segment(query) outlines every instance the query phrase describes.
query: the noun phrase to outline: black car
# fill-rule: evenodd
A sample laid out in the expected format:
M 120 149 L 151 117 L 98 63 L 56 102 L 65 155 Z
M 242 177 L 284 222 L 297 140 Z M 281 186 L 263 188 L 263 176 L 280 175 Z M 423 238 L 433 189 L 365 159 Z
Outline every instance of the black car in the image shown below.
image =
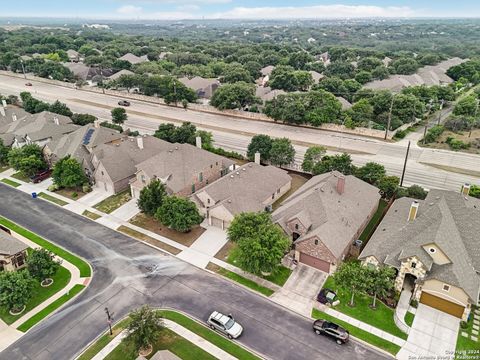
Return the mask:
M 127 107 L 131 105 L 129 101 L 124 100 L 120 100 L 118 103 L 118 105 L 123 106 L 127 106 Z
M 331 304 L 335 301 L 336 297 L 336 293 L 333 290 L 326 288 L 321 289 L 321 290 L 317 296 L 317 301 L 318 301 L 323 304 Z
M 313 324 L 313 328 L 314 332 L 318 335 L 323 335 L 328 336 L 336 340 L 337 344 L 345 344 L 349 339 L 349 332 L 335 323 L 326 320 L 318 319 Z

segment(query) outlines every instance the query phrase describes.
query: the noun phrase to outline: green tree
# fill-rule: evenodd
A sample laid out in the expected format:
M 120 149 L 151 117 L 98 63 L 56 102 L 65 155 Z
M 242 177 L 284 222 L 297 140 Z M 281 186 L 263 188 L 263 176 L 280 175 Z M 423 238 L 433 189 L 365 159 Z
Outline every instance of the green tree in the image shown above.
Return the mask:
M 127 116 L 126 111 L 124 108 L 120 108 L 118 107 L 111 110 L 112 121 L 116 124 L 122 124 L 127 120 Z
M 376 301 L 377 297 L 383 298 L 387 296 L 390 291 L 394 288 L 394 284 L 395 270 L 391 267 L 385 266 L 377 269 L 367 269 L 366 274 L 366 283 L 368 290 L 373 291 L 373 302 L 371 307 L 374 309 L 376 308 Z
M 258 233 L 258 229 L 262 227 L 271 224 L 271 215 L 267 212 L 261 212 L 257 213 L 253 212 L 239 213 L 232 221 L 227 231 L 229 240 L 235 243 L 238 243 L 244 239 L 251 239 Z
M 370 103 L 368 99 L 362 99 L 353 104 L 353 106 L 346 112 L 357 126 L 362 126 L 367 127 L 373 119 L 374 112 L 374 108 Z
M 22 270 L 18 271 L 6 271 L 0 272 L 0 305 L 5 306 L 8 310 L 20 311 L 32 296 L 32 289 L 34 285 L 34 281 L 28 271 Z
M 269 159 L 272 164 L 280 167 L 286 165 L 291 164 L 294 160 L 295 154 L 295 150 L 291 142 L 288 138 L 282 138 L 278 139 L 273 139 L 272 144 L 269 154 Z
M 259 152 L 261 157 L 261 161 L 266 162 L 270 161 L 270 153 L 272 146 L 272 139 L 269 135 L 260 134 L 252 137 L 251 141 L 248 146 L 247 151 L 247 156 L 249 160 L 253 161 L 255 153 Z
M 425 199 L 428 193 L 425 189 L 418 185 L 414 185 L 416 184 L 412 185 L 407 189 L 407 196 L 410 197 L 418 199 L 423 200 Z
M 480 186 L 475 185 L 471 185 L 471 187 L 469 191 L 469 196 L 475 197 L 480 199 Z
M 50 112 L 62 115 L 69 117 L 72 117 L 73 113 L 67 106 L 67 105 L 57 100 L 54 103 L 49 106 L 49 110 Z
M 378 182 L 377 186 L 383 194 L 383 196 L 389 199 L 396 195 L 400 179 L 398 177 L 394 176 L 385 176 Z
M 318 164 L 325 155 L 326 153 L 326 148 L 321 146 L 314 146 L 308 148 L 304 156 L 304 159 L 302 163 L 302 169 L 306 172 L 312 172 L 313 168 Z
M 164 124 L 160 124 L 157 130 L 155 131 L 154 136 L 160 139 L 170 142 L 174 142 L 174 138 L 176 127 L 173 123 L 166 123 Z
M 312 173 L 315 175 L 321 174 L 335 170 L 340 172 L 345 175 L 350 175 L 354 173 L 355 167 L 353 166 L 351 158 L 349 154 L 343 153 L 344 154 L 331 155 L 327 155 L 322 158 L 322 161 L 315 164 L 312 169 Z
M 181 126 L 177 127 L 176 128 L 173 134 L 172 142 L 182 143 L 195 144 L 195 140 L 197 132 L 196 126 L 192 124 L 189 122 L 184 122 Z
M 351 299 L 349 303 L 350 306 L 355 306 L 354 301 L 354 295 L 358 292 L 364 292 L 366 289 L 368 277 L 368 269 L 356 261 L 348 261 L 341 264 L 337 269 L 333 276 L 336 285 L 344 289 L 350 289 L 351 293 Z
M 453 112 L 453 114 L 459 116 L 459 115 L 468 116 L 475 116 L 475 115 L 478 110 L 478 100 L 475 95 L 471 95 L 460 99 L 455 106 Z
M 390 68 L 394 69 L 395 73 L 409 75 L 415 73 L 416 71 L 419 67 L 419 65 L 417 61 L 411 57 L 404 57 L 397 59 L 392 62 L 389 67 Z
M 32 176 L 42 170 L 46 169 L 47 165 L 44 160 L 41 148 L 35 144 L 31 144 L 21 147 L 23 148 L 16 148 L 9 151 L 8 156 L 8 161 L 10 166 L 16 170 L 21 172 L 27 176 Z
M 199 213 L 195 203 L 187 199 L 174 196 L 170 196 L 163 199 L 163 203 L 158 209 L 155 215 L 156 219 L 166 226 L 180 232 L 187 232 L 191 230 L 193 226 L 200 224 L 204 218 Z
M 39 281 L 43 281 L 46 279 L 51 277 L 56 274 L 60 266 L 61 262 L 60 260 L 55 260 L 55 254 L 43 248 L 33 249 L 29 255 L 27 259 L 27 268 L 31 276 L 35 278 Z
M 355 173 L 356 177 L 360 178 L 360 179 L 373 185 L 376 185 L 386 174 L 384 166 L 374 162 L 368 162 L 363 166 L 357 169 Z
M 74 188 L 79 187 L 88 182 L 88 181 L 81 164 L 74 158 L 72 158 L 68 154 L 67 156 L 59 160 L 54 166 L 52 174 L 53 182 L 60 187 L 70 188 Z
M 224 75 L 219 79 L 223 83 L 233 83 L 242 82 L 249 83 L 253 81 L 253 79 L 248 70 L 244 68 L 241 64 L 229 64 L 224 71 Z
M 0 166 L 4 166 L 8 164 L 8 156 L 10 149 L 9 147 L 5 146 L 2 139 L 0 139 Z
M 255 87 L 253 84 L 249 84 L 245 82 L 236 82 L 238 83 L 224 85 L 216 90 L 211 99 L 210 104 L 220 110 L 231 109 L 244 109 L 252 105 L 260 103 L 260 99 L 255 94 Z
M 153 217 L 157 211 L 163 203 L 163 201 L 167 195 L 164 184 L 160 180 L 156 179 L 153 180 L 146 186 L 141 190 L 139 198 L 137 204 L 140 210 L 145 213 Z
M 147 349 L 158 340 L 159 333 L 164 327 L 162 319 L 159 313 L 151 309 L 147 304 L 129 314 L 131 320 L 128 326 L 128 334 L 125 340 L 126 342 L 131 344 L 138 350 L 143 350 Z
M 89 114 L 84 114 L 76 113 L 71 116 L 71 118 L 73 123 L 77 125 L 83 126 L 88 124 L 93 123 L 97 120 L 97 117 L 94 116 Z

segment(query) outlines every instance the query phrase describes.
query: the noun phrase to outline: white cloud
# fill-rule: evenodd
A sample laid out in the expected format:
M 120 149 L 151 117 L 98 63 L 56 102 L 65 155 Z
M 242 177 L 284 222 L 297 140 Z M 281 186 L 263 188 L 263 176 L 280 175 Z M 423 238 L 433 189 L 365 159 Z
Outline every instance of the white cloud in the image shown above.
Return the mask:
M 130 15 L 134 16 L 142 14 L 143 10 L 142 7 L 131 5 L 126 5 L 117 9 L 116 12 L 123 15 Z
M 211 18 L 236 19 L 294 19 L 331 18 L 354 18 L 377 17 L 408 17 L 417 15 L 415 11 L 408 7 L 387 7 L 359 5 L 349 5 L 336 4 L 332 5 L 325 5 L 298 7 L 291 6 L 285 7 L 237 7 L 225 12 L 217 13 L 206 17 Z
M 192 4 L 184 4 L 186 5 L 181 5 L 177 6 L 176 10 L 183 12 L 195 12 L 200 10 L 200 6 Z

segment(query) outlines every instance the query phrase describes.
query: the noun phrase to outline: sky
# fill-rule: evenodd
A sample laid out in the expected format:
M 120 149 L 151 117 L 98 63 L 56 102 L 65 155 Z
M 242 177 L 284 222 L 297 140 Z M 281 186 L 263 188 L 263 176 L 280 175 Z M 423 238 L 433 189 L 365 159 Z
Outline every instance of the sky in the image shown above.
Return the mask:
M 394 17 L 480 17 L 480 0 L 335 0 L 184 0 L 78 0 L 74 1 L 58 0 L 33 0 L 11 1 L 0 0 L 0 17 L 56 17 L 104 19 L 144 19 L 148 20 L 183 19 L 258 19 L 337 18 Z

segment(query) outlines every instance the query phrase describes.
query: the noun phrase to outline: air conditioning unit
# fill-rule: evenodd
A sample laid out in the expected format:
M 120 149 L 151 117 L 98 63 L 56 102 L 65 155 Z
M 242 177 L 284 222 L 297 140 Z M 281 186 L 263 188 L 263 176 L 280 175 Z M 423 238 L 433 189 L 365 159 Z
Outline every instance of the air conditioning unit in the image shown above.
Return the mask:
M 273 208 L 272 210 L 272 205 L 268 205 L 265 207 L 265 211 L 268 212 L 272 212 Z

